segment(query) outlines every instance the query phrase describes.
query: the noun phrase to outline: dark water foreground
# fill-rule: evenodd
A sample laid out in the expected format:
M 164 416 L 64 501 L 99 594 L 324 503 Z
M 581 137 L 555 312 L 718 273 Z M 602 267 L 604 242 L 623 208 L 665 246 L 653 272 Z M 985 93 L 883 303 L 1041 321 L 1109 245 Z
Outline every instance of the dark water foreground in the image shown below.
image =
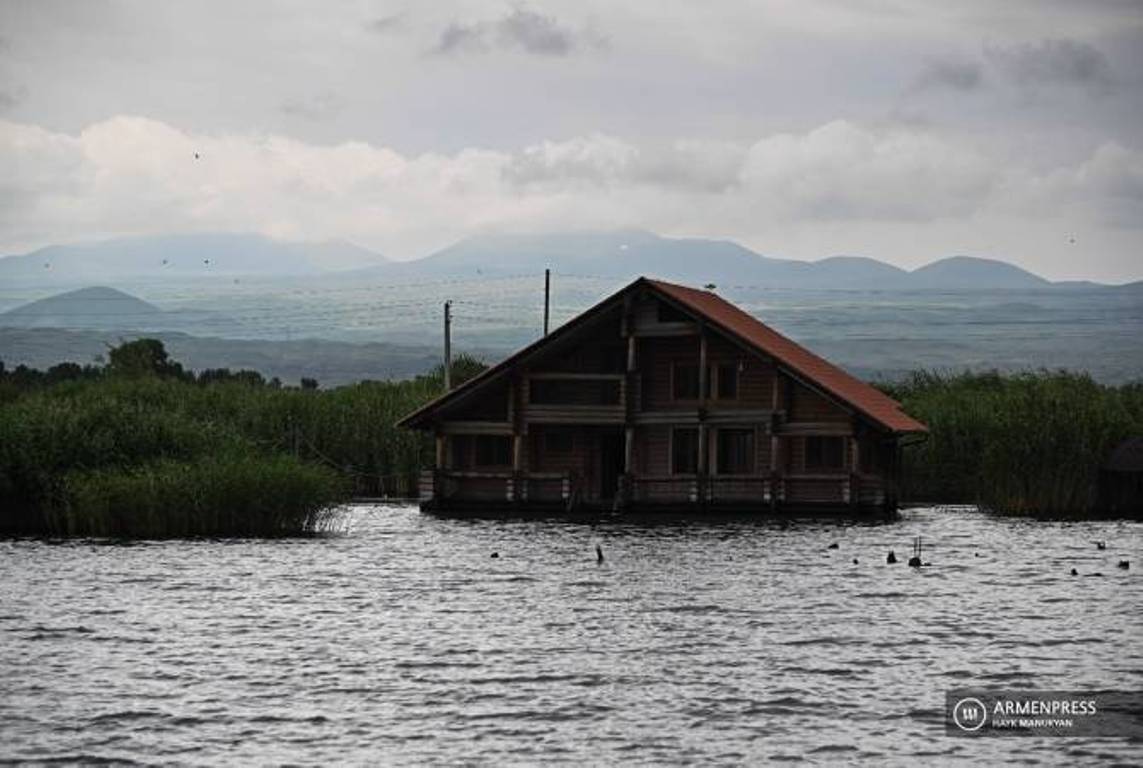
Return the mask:
M 408 508 L 358 507 L 349 513 L 344 535 L 309 540 L 139 543 L 0 541 L 0 757 L 8 759 L 185 763 L 596 763 L 755 762 L 763 758 L 921 765 L 951 762 L 1069 765 L 1143 761 L 1143 743 L 1052 738 L 953 738 L 943 735 L 943 692 L 952 687 L 1143 688 L 1143 525 L 1117 522 L 1052 523 L 990 518 L 969 510 L 914 509 L 893 523 L 866 526 L 829 522 L 640 527 L 436 520 Z M 905 566 L 912 535 L 924 534 L 932 567 L 918 571 Z M 601 543 L 607 561 L 595 563 L 594 543 Z M 1121 557 L 1133 561 L 1129 572 L 1115 568 Z M 902 562 L 884 564 L 890 546 Z

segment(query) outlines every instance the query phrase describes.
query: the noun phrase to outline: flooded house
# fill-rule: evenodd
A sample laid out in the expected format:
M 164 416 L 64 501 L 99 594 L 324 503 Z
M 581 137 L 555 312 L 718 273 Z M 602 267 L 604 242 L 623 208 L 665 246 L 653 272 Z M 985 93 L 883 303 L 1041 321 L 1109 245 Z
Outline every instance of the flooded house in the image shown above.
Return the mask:
M 925 436 L 926 426 L 904 413 L 896 401 L 782 335 L 713 292 L 641 277 L 551 333 L 400 420 L 399 425 L 435 435 L 435 467 L 422 475 L 420 494 L 424 510 L 464 514 L 555 514 L 579 512 L 769 513 L 810 511 L 885 512 L 897 508 L 902 443 Z

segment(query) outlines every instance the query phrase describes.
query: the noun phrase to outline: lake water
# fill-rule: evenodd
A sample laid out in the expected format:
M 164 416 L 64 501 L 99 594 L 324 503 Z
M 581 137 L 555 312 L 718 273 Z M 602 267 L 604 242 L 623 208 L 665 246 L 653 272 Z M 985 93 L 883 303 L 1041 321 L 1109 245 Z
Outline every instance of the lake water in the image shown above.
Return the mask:
M 118 761 L 207 764 L 292 763 L 753 763 L 765 758 L 887 764 L 1079 764 L 1143 761 L 1143 743 L 1066 738 L 951 738 L 943 733 L 944 692 L 953 687 L 1143 689 L 1143 525 L 1123 522 L 1050 523 L 990 518 L 970 509 L 914 509 L 893 523 L 763 522 L 645 526 L 548 522 L 459 522 L 423 516 L 411 507 L 353 507 L 340 535 L 307 540 L 158 542 L 129 545 L 21 540 L 0 543 L 0 757 L 13 760 Z M 913 535 L 924 535 L 930 568 L 905 566 Z M 890 547 L 902 558 L 896 566 L 884 562 Z

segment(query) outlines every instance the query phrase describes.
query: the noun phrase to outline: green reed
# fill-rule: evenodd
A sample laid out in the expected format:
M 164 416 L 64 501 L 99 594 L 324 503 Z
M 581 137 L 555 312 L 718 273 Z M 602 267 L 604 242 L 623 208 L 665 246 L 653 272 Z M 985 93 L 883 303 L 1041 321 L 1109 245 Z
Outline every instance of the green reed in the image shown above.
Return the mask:
M 32 385 L 16 387 L 0 406 L 0 531 L 73 535 L 271 535 L 314 530 L 324 519 L 321 511 L 349 495 L 414 495 L 420 468 L 432 465 L 432 441 L 421 433 L 395 428 L 400 418 L 443 392 L 441 371 L 401 382 L 366 382 L 330 390 L 300 389 L 268 385 L 254 377 L 213 375 L 200 382 L 190 375 L 119 374 L 112 367 L 69 380 L 47 381 L 27 376 Z M 484 367 L 477 361 L 461 357 L 454 369 L 454 378 L 463 379 Z M 259 499 L 274 504 L 263 509 L 255 504 Z
M 882 386 L 902 403 L 907 412 L 925 422 L 932 431 L 927 440 L 904 451 L 904 498 L 952 503 L 976 503 L 998 512 L 1032 515 L 1084 514 L 1095 511 L 1100 466 L 1117 443 L 1130 435 L 1143 434 L 1143 388 L 1139 384 L 1116 387 L 1100 385 L 1084 374 L 1042 371 L 1004 375 L 999 373 L 965 374 L 915 373 L 902 383 Z
M 162 460 L 126 468 L 71 471 L 64 475 L 60 494 L 49 504 L 46 516 L 49 530 L 55 535 L 78 536 L 154 538 L 206 536 L 268 537 L 316 533 L 327 529 L 335 517 L 331 502 L 345 498 L 345 484 L 335 471 L 305 463 L 289 456 L 230 455 L 200 457 L 190 461 Z

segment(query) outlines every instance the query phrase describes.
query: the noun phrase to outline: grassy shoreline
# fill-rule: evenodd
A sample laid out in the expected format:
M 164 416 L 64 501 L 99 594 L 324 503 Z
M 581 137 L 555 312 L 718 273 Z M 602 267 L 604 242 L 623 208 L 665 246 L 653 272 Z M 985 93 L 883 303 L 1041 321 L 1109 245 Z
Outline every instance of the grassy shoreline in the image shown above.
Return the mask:
M 397 419 L 442 392 L 441 370 L 407 381 L 360 383 L 329 390 L 284 387 L 253 372 L 206 371 L 194 377 L 168 358 L 159 343 L 143 339 L 114 349 L 107 367 L 60 365 L 47 372 L 0 369 L 0 534 L 143 537 L 304 535 L 327 530 L 333 521 L 332 509 L 354 497 L 415 496 L 418 475 L 433 459 L 432 441 L 422 434 L 395 428 Z M 973 504 L 998 514 L 1065 519 L 1098 517 L 1096 486 L 1100 464 L 1118 441 L 1143 432 L 1143 384 L 1104 387 L 1083 374 L 1041 371 L 1014 375 L 915 373 L 905 381 L 879 385 L 932 429 L 928 440 L 906 449 L 903 497 Z M 482 370 L 479 361 L 460 359 L 453 379 L 461 380 Z

